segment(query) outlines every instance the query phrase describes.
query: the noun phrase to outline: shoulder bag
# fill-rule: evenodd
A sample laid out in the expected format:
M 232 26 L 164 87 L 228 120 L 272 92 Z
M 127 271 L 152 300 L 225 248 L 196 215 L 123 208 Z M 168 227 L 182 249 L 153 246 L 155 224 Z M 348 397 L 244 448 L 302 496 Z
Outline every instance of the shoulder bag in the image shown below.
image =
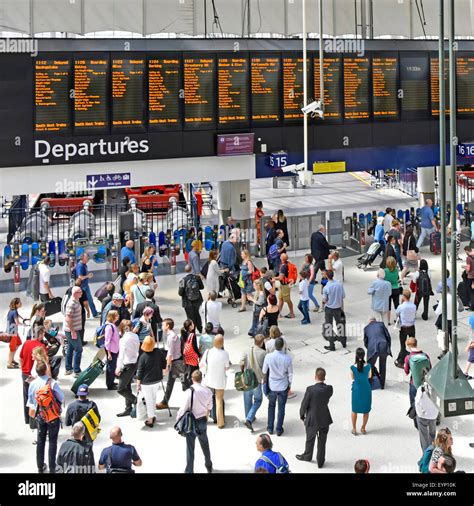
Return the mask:
M 106 470 L 108 474 L 133 474 L 136 472 L 132 469 L 118 468 L 112 467 L 112 452 L 113 446 L 111 446 L 108 453 L 106 465 Z
M 250 368 L 244 369 L 244 371 L 240 371 L 235 373 L 235 378 L 234 383 L 236 390 L 240 391 L 244 391 L 254 390 L 259 384 L 258 380 L 254 371 L 253 368 L 254 367 L 253 360 L 254 347 L 252 345 L 250 356 Z
M 186 437 L 188 434 L 197 436 L 198 434 L 196 420 L 195 416 L 192 412 L 194 391 L 193 387 L 191 387 L 191 404 L 190 409 L 185 412 L 182 417 L 178 420 L 174 426 L 179 435 Z

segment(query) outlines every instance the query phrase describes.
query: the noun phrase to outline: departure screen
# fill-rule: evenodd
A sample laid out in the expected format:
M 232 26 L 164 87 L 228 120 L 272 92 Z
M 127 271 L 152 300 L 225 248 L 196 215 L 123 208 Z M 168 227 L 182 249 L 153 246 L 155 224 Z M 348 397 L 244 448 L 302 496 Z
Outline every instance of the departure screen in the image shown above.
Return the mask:
M 149 125 L 153 127 L 167 128 L 179 126 L 180 121 L 179 93 L 180 87 L 180 60 L 177 58 L 153 58 L 148 61 L 148 117 Z
M 185 126 L 192 127 L 199 127 L 205 125 L 212 125 L 215 120 L 215 61 L 213 56 L 205 57 L 192 57 L 186 56 L 184 59 L 184 104 L 185 108 L 184 115 Z
M 465 116 L 474 114 L 474 56 L 457 56 L 457 111 L 459 116 Z
M 370 63 L 368 57 L 344 57 L 344 117 L 347 119 L 367 119 L 370 117 L 369 98 L 369 73 Z
M 249 75 L 248 68 L 248 61 L 246 57 L 234 56 L 218 56 L 218 120 L 220 125 L 246 124 L 249 120 L 248 79 Z
M 341 56 L 326 56 L 325 54 L 323 61 L 324 87 L 324 118 L 329 119 L 338 120 L 342 119 L 341 91 L 342 79 L 342 74 L 341 70 L 342 60 Z M 314 93 L 316 101 L 320 99 L 320 67 L 319 58 L 314 58 Z
M 278 122 L 280 118 L 280 59 L 278 56 L 260 56 L 251 58 L 251 84 L 252 106 L 252 120 L 258 122 Z
M 108 127 L 108 105 L 107 100 L 108 78 L 108 60 L 105 56 L 95 58 L 76 58 L 74 61 L 74 114 L 75 112 L 74 126 L 76 131 L 84 130 L 105 131 Z
M 283 59 L 283 112 L 285 120 L 297 120 L 303 118 L 304 114 L 300 111 L 304 101 L 303 87 L 304 83 L 303 76 L 303 58 L 290 57 L 284 56 Z M 309 59 L 307 65 L 308 77 L 309 75 Z
M 440 101 L 439 90 L 439 58 L 435 57 L 431 57 L 430 60 L 431 88 L 431 112 L 433 116 L 439 116 Z M 449 83 L 448 79 L 449 73 L 449 61 L 446 57 L 445 62 L 444 76 L 445 78 L 445 100 L 446 114 L 450 114 L 449 101 Z
M 402 103 L 401 101 L 402 117 L 405 119 L 414 119 L 427 117 L 428 113 L 429 87 L 428 81 L 429 75 L 429 64 L 428 55 L 416 56 L 401 55 L 400 60 L 400 69 L 401 91 Z
M 113 127 L 119 129 L 122 127 L 143 129 L 145 121 L 144 116 L 144 106 L 145 62 L 144 58 L 140 58 L 132 59 L 129 58 L 125 59 L 112 59 L 112 123 Z
M 395 56 L 391 57 L 375 56 L 372 59 L 372 74 L 373 112 L 374 118 L 398 118 L 398 88 L 397 84 L 398 72 L 398 58 Z
M 70 119 L 69 96 L 71 64 L 69 59 L 43 59 L 35 61 L 35 130 L 38 132 L 58 132 L 70 130 Z

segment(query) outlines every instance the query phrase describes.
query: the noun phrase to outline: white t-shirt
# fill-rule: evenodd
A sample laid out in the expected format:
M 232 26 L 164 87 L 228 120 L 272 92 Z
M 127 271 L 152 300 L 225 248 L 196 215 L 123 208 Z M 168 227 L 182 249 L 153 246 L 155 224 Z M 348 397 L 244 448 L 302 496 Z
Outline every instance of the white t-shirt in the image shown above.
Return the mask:
M 47 294 L 48 292 L 47 288 L 45 286 L 45 282 L 49 283 L 50 281 L 50 271 L 49 267 L 45 264 L 41 262 L 38 266 L 39 278 L 39 293 L 42 294 Z
M 205 371 L 203 382 L 204 385 L 210 388 L 219 389 L 225 389 L 227 376 L 225 371 L 230 367 L 229 355 L 227 351 L 213 347 L 204 354 L 201 360 L 200 365 Z
M 307 279 L 304 279 L 299 282 L 299 284 L 300 300 L 305 301 L 309 300 L 308 289 L 309 284 Z
M 392 222 L 394 219 L 392 215 L 390 214 L 386 214 L 388 215 L 385 215 L 383 223 L 385 233 L 389 231 L 392 227 Z
M 219 327 L 220 323 L 220 315 L 222 308 L 222 303 L 218 301 L 214 301 L 208 300 L 209 301 L 204 301 L 201 307 L 201 313 L 205 322 L 205 323 L 209 322 L 213 324 L 214 328 Z M 206 316 L 206 310 L 207 312 L 207 319 Z
M 332 262 L 332 269 L 334 273 L 334 280 L 338 281 L 343 282 L 343 264 L 341 259 L 340 258 Z

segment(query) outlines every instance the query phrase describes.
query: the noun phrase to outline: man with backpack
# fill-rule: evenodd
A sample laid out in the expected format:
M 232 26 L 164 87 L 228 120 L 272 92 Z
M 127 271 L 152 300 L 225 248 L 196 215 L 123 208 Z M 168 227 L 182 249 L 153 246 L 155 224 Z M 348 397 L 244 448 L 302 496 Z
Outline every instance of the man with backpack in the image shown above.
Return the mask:
M 296 266 L 289 261 L 287 253 L 283 253 L 280 258 L 281 260 L 281 264 L 278 275 L 275 279 L 280 281 L 279 300 L 279 304 L 278 304 L 280 315 L 282 311 L 284 303 L 288 304 L 289 312 L 285 317 L 291 319 L 295 318 L 293 304 L 291 298 L 291 287 L 296 283 L 298 276 L 298 272 Z
M 69 404 L 66 411 L 65 420 L 65 426 L 74 426 L 77 422 L 82 421 L 89 411 L 92 409 L 100 424 L 101 417 L 96 403 L 88 398 L 89 388 L 87 384 L 83 384 L 78 387 L 77 394 L 78 399 Z M 93 442 L 87 430 L 85 436 L 85 441 L 89 443 Z
M 261 453 L 261 457 L 257 461 L 255 465 L 255 472 L 262 472 L 258 470 L 264 468 L 269 474 L 286 474 L 290 473 L 289 467 L 288 463 L 281 453 L 272 450 L 273 444 L 269 434 L 265 433 L 260 435 L 259 435 L 256 441 L 256 449 Z
M 76 474 L 95 473 L 95 462 L 92 448 L 85 439 L 86 432 L 85 427 L 80 421 L 73 425 L 70 438 L 63 442 L 58 453 L 56 472 L 67 474 Z
M 420 260 L 420 268 L 417 274 L 416 283 L 416 298 L 415 302 L 417 310 L 423 300 L 423 308 L 422 319 L 426 321 L 428 320 L 429 301 L 431 295 L 433 295 L 431 280 L 428 270 L 428 265 L 426 260 Z
M 410 406 L 414 406 L 417 389 L 423 385 L 427 373 L 431 368 L 431 363 L 428 355 L 420 349 L 417 348 L 417 339 L 414 337 L 408 337 L 406 341 L 406 347 L 409 353 L 405 358 L 404 365 L 404 370 L 406 375 L 410 375 L 410 383 L 409 390 Z
M 36 455 L 38 473 L 43 473 L 47 470 L 44 461 L 46 439 L 48 436 L 49 448 L 48 453 L 49 473 L 55 473 L 56 469 L 56 464 L 57 442 L 60 425 L 61 404 L 64 402 L 64 394 L 56 381 L 49 377 L 47 373 L 47 365 L 43 362 L 39 362 L 36 367 L 37 378 L 30 383 L 28 394 L 28 401 L 27 405 L 30 410 L 30 417 L 36 418 L 38 430 L 37 440 Z
M 186 276 L 180 281 L 179 286 L 178 293 L 182 300 L 182 306 L 185 310 L 187 318 L 194 322 L 197 330 L 201 333 L 202 331 L 202 320 L 199 312 L 203 299 L 201 292 L 204 288 L 204 284 L 200 275 L 193 274 L 191 266 L 188 264 L 185 268 Z

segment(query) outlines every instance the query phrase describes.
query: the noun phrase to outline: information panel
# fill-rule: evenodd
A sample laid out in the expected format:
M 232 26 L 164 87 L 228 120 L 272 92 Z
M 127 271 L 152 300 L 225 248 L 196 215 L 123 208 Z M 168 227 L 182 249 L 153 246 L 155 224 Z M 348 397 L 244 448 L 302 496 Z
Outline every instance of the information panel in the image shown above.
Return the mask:
M 251 85 L 252 107 L 252 120 L 256 122 L 262 122 L 275 123 L 280 121 L 280 87 L 281 71 L 280 58 L 277 56 L 269 56 L 254 56 L 251 60 Z
M 99 131 L 107 131 L 109 119 L 108 116 L 107 90 L 108 86 L 108 59 L 105 56 L 101 57 L 76 58 L 74 61 L 74 88 L 75 92 L 74 99 L 74 126 L 76 131 L 88 130 Z
M 145 62 L 143 57 L 139 58 L 115 59 L 112 60 L 112 126 L 116 129 L 137 129 L 141 130 L 145 127 L 144 106 Z
M 60 132 L 69 130 L 70 126 L 70 118 L 69 97 L 71 64 L 69 58 L 65 59 L 38 59 L 35 63 L 35 131 L 40 132 Z
M 220 125 L 237 125 L 248 124 L 249 118 L 249 85 L 248 58 L 239 56 L 218 56 L 218 120 Z
M 395 119 L 399 117 L 398 108 L 398 59 L 396 54 L 392 57 L 384 56 L 373 56 L 372 61 L 372 95 L 373 113 L 374 119 L 382 119 L 387 118 Z
M 206 57 L 191 56 L 185 56 L 184 61 L 184 104 L 185 108 L 184 115 L 185 127 L 197 128 L 207 125 L 212 126 L 215 121 L 215 61 L 214 57 L 210 55 Z
M 459 116 L 466 116 L 474 114 L 474 55 L 470 56 L 465 55 L 457 57 L 457 111 Z
M 336 120 L 342 120 L 342 115 L 341 89 L 342 83 L 342 73 L 341 69 L 342 63 L 342 56 L 325 56 L 323 60 L 324 82 L 324 114 L 325 120 L 331 119 Z M 319 58 L 314 58 L 314 90 L 315 100 L 319 100 L 320 96 L 320 67 Z
M 291 57 L 284 55 L 283 58 L 283 114 L 285 120 L 297 120 L 303 118 L 304 115 L 301 111 L 304 101 L 304 97 L 303 88 L 304 84 L 303 75 L 303 58 Z M 310 69 L 308 59 L 307 65 L 308 77 Z
M 428 55 L 402 55 L 400 57 L 400 74 L 402 99 L 401 106 L 403 119 L 417 119 L 428 117 L 429 97 L 429 64 Z
M 440 101 L 439 90 L 439 57 L 430 57 L 431 91 L 431 114 L 434 116 L 439 116 Z M 449 83 L 448 79 L 449 75 L 449 59 L 446 57 L 445 62 L 444 76 L 445 78 L 445 98 L 446 114 L 450 114 L 449 101 Z
M 148 120 L 150 127 L 157 128 L 169 128 L 178 127 L 180 123 L 180 99 L 179 95 L 180 85 L 180 61 L 178 58 L 171 57 L 167 58 L 151 58 L 148 62 Z
M 369 73 L 370 63 L 368 57 L 344 57 L 344 115 L 345 119 L 367 119 L 370 117 L 369 98 Z

